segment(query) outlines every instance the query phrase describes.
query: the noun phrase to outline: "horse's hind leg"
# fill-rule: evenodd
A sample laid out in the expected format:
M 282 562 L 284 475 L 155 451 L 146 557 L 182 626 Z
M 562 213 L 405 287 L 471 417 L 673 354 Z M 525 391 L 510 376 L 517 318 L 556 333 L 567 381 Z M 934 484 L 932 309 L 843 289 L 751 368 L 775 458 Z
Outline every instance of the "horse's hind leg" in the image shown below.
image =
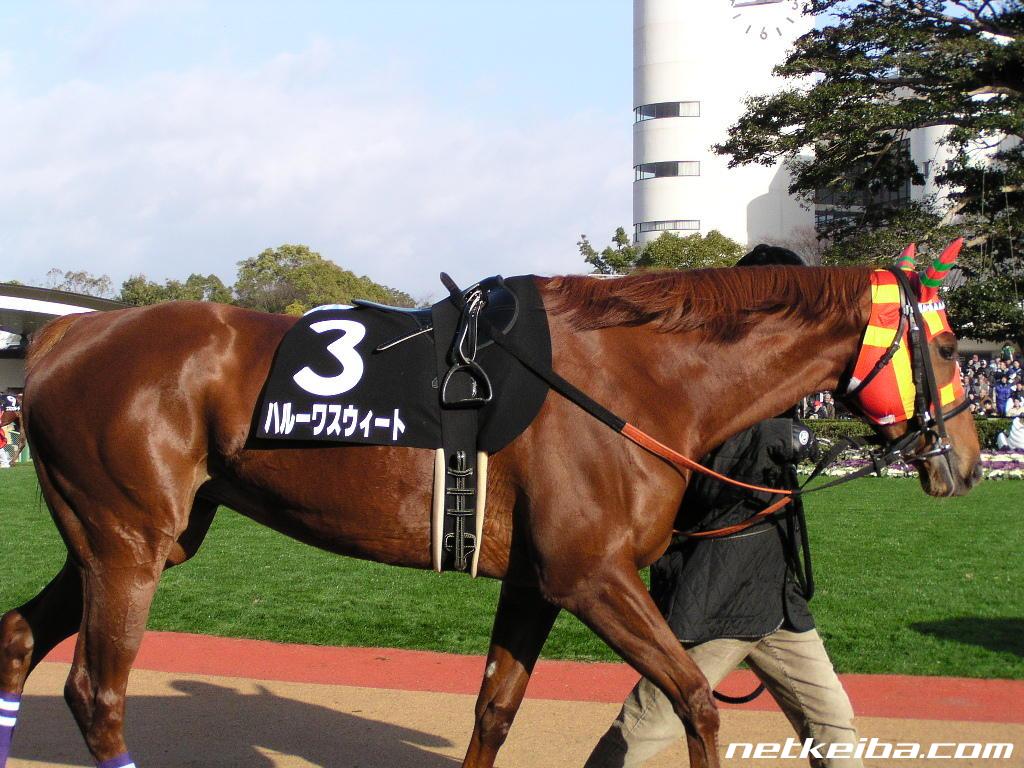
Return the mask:
M 544 600 L 535 587 L 518 587 L 506 582 L 502 587 L 495 619 L 485 673 L 476 706 L 476 723 L 463 768 L 492 768 L 498 750 L 504 742 L 514 717 L 520 705 L 536 660 L 559 611 L 557 607 Z
M 83 615 L 82 584 L 77 566 L 69 559 L 61 570 L 41 592 L 22 605 L 0 617 L 0 696 L 20 697 L 28 676 L 53 648 L 80 628 Z M 216 502 L 197 497 L 186 529 L 171 548 L 165 567 L 181 564 L 195 554 L 207 533 L 217 507 Z
M 205 537 L 217 507 L 215 502 L 196 497 L 184 530 L 173 540 L 162 533 L 140 530 L 106 543 L 102 552 L 96 552 L 82 567 L 85 607 L 73 664 L 65 689 L 65 697 L 93 755 L 102 768 L 117 768 L 131 764 L 123 732 L 126 688 L 129 674 L 143 637 L 151 603 L 162 571 L 187 560 L 195 553 Z
M 74 660 L 65 690 L 66 699 L 94 757 L 103 766 L 128 765 L 127 759 L 113 764 L 102 762 L 127 755 L 122 729 L 125 694 L 129 670 L 137 652 L 145 626 L 148 609 L 171 544 L 168 540 L 147 541 L 145 537 L 133 537 L 127 546 L 111 546 L 78 562 L 68 564 L 47 588 L 27 604 L 5 615 L 0 626 L 0 701 L 0 709 L 7 710 L 17 704 L 29 671 L 59 642 L 79 628 Z M 14 725 L 13 718 L 5 718 L 11 727 L 0 733 L 0 767 L 4 763 Z M 148 551 L 153 557 L 139 557 Z
M 81 622 L 82 612 L 82 589 L 77 570 L 69 561 L 55 578 L 34 598 L 0 618 L 0 768 L 5 764 L 25 682 L 30 672 L 47 653 L 60 642 L 75 632 Z
M 650 680 L 667 695 L 686 728 L 690 768 L 717 768 L 719 762 L 717 750 L 718 714 L 707 680 L 668 627 L 635 570 L 628 565 L 587 568 L 585 564 L 574 563 L 567 583 L 573 584 L 572 590 L 556 596 L 561 605 L 572 612 L 591 628 L 642 675 Z M 585 580 L 578 579 L 579 572 L 588 573 Z
M 82 615 L 82 590 L 77 569 L 68 561 L 54 579 L 37 595 L 18 608 L 11 610 L 0 619 L 0 692 L 20 694 L 29 673 L 48 652 L 78 629 Z
M 69 562 L 59 577 L 35 599 L 5 618 L 0 671 L 20 689 L 29 670 L 62 638 L 79 629 L 74 659 L 64 694 L 94 758 L 105 768 L 130 764 L 123 734 L 125 695 L 129 673 L 143 635 L 150 605 L 163 569 L 187 560 L 196 551 L 208 528 L 217 505 L 195 498 L 187 480 L 182 482 L 183 489 L 147 500 L 130 497 L 108 477 L 90 472 L 78 484 L 63 476 L 58 487 L 43 461 L 37 464 L 41 488 L 69 550 Z M 159 487 L 154 481 L 135 477 L 141 487 Z
M 129 674 L 143 636 L 150 606 L 171 542 L 134 540 L 126 546 L 114 546 L 82 567 L 85 607 L 73 663 L 65 688 L 65 696 L 93 757 L 102 765 L 127 764 L 127 749 L 123 733 L 125 698 Z
M 193 557 L 205 539 L 218 507 L 218 503 L 210 499 L 197 495 L 193 503 L 187 526 L 171 547 L 164 569 L 181 564 Z

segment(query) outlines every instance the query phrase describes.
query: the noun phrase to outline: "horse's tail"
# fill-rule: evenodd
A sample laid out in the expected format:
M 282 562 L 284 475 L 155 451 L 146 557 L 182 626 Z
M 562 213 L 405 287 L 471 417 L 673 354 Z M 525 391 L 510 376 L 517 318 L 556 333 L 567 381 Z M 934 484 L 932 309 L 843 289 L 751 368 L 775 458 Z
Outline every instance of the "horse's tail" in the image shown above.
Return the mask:
M 49 323 L 32 336 L 26 358 L 26 376 L 30 375 L 39 362 L 57 345 L 66 333 L 72 323 L 77 319 L 77 315 L 73 314 L 57 318 Z
M 75 320 L 79 318 L 79 314 L 72 314 L 57 318 L 46 325 L 32 336 L 27 353 L 25 366 L 26 384 L 25 394 L 22 402 L 19 443 L 12 461 L 16 460 L 28 442 L 29 422 L 29 415 L 31 399 L 31 389 L 29 381 L 42 360 L 55 348 L 67 332 Z

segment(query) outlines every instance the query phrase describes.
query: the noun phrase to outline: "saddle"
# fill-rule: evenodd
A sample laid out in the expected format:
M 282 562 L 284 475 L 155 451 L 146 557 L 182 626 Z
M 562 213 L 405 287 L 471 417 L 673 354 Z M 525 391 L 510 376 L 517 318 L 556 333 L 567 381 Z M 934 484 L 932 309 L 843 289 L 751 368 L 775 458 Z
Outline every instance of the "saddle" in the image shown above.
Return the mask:
M 486 372 L 476 361 L 477 352 L 495 343 L 491 337 L 491 327 L 508 334 L 514 327 L 519 317 L 519 301 L 517 295 L 507 288 L 501 276 L 490 277 L 464 290 L 459 289 L 445 272 L 440 277 L 451 294 L 450 298 L 431 307 L 417 308 L 402 308 L 359 299 L 354 300 L 354 305 L 411 319 L 417 325 L 415 330 L 377 347 L 375 352 L 384 352 L 416 337 L 442 327 L 440 334 L 434 332 L 435 346 L 440 349 L 439 339 L 448 339 L 447 330 L 455 310 L 458 314 L 450 348 L 446 359 L 448 366 L 440 384 L 441 408 L 471 407 L 488 403 L 493 399 L 493 388 Z
M 466 303 L 471 295 L 477 291 L 485 291 L 485 300 L 479 316 L 485 318 L 490 326 L 500 328 L 504 333 L 509 333 L 515 325 L 519 315 L 519 298 L 506 287 L 504 279 L 494 275 L 458 293 L 462 301 Z M 410 318 L 419 329 L 408 335 L 395 340 L 388 346 L 394 346 L 420 333 L 433 331 L 433 307 L 408 308 L 392 306 L 361 299 L 354 299 L 353 305 Z M 484 348 L 494 343 L 488 328 L 480 329 L 478 349 Z
M 540 359 L 550 362 L 550 341 L 545 311 L 532 276 L 508 278 L 490 277 L 461 291 L 447 275 L 441 275 L 450 296 L 429 308 L 405 309 L 357 299 L 354 307 L 331 306 L 314 309 L 296 323 L 280 343 L 254 417 L 250 448 L 272 448 L 281 440 L 292 441 L 289 447 L 320 446 L 325 442 L 428 448 L 435 450 L 431 549 L 434 569 L 477 572 L 486 498 L 486 461 L 531 424 L 548 393 L 548 384 L 491 338 L 495 333 L 529 348 Z
M 433 332 L 439 384 L 442 444 L 435 457 L 434 500 L 432 511 L 432 558 L 435 570 L 471 571 L 476 576 L 486 502 L 486 477 L 487 453 L 478 449 L 479 422 L 477 409 L 493 401 L 494 391 L 489 375 L 477 360 L 478 351 L 493 343 L 490 330 L 494 327 L 507 334 L 514 328 L 518 318 L 518 297 L 506 288 L 502 276 L 488 278 L 462 291 L 445 272 L 440 278 L 451 296 L 429 308 L 406 309 L 360 300 L 355 305 L 410 318 L 416 323 L 417 329 L 378 347 L 376 352 L 384 352 L 426 332 Z

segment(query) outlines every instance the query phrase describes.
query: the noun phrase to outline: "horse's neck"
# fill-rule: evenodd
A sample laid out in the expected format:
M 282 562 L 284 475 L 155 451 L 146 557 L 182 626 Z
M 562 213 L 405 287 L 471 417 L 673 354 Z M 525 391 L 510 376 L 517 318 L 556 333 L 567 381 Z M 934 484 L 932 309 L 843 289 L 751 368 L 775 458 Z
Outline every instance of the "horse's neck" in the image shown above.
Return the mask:
M 842 376 L 853 363 L 867 319 L 870 301 L 867 297 L 862 308 L 863 319 L 851 324 L 849 318 L 836 317 L 834 321 L 815 327 L 769 315 L 755 325 L 747 337 L 733 345 L 714 348 L 706 346 L 710 371 L 720 370 L 723 375 L 712 377 L 700 430 L 701 451 L 709 450 L 729 437 L 765 419 L 776 416 L 791 408 L 803 397 L 812 393 L 836 389 Z
M 555 313 L 548 315 L 556 370 L 627 420 L 689 456 L 700 456 L 744 429 L 786 411 L 808 393 L 835 389 L 842 375 L 853 363 L 870 310 L 870 292 L 865 278 L 864 289 L 855 307 L 821 313 L 820 319 L 807 321 L 785 312 L 759 312 L 749 329 L 735 342 L 714 341 L 705 328 L 663 332 L 647 324 L 611 326 L 584 333 L 575 330 L 571 316 Z M 755 297 L 754 306 L 765 304 L 764 297 Z

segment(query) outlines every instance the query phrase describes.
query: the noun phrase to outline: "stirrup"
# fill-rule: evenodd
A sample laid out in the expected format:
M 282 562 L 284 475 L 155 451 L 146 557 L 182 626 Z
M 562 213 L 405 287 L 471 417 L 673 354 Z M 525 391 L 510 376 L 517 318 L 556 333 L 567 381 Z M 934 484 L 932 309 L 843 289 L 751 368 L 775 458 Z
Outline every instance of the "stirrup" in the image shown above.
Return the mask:
M 489 403 L 493 398 L 493 389 L 489 377 L 480 365 L 473 360 L 454 365 L 450 368 L 443 379 L 440 396 L 442 406 L 451 407 L 474 407 Z M 459 373 L 464 373 L 472 379 L 472 394 L 465 397 L 459 398 L 449 395 L 448 388 L 454 376 Z

